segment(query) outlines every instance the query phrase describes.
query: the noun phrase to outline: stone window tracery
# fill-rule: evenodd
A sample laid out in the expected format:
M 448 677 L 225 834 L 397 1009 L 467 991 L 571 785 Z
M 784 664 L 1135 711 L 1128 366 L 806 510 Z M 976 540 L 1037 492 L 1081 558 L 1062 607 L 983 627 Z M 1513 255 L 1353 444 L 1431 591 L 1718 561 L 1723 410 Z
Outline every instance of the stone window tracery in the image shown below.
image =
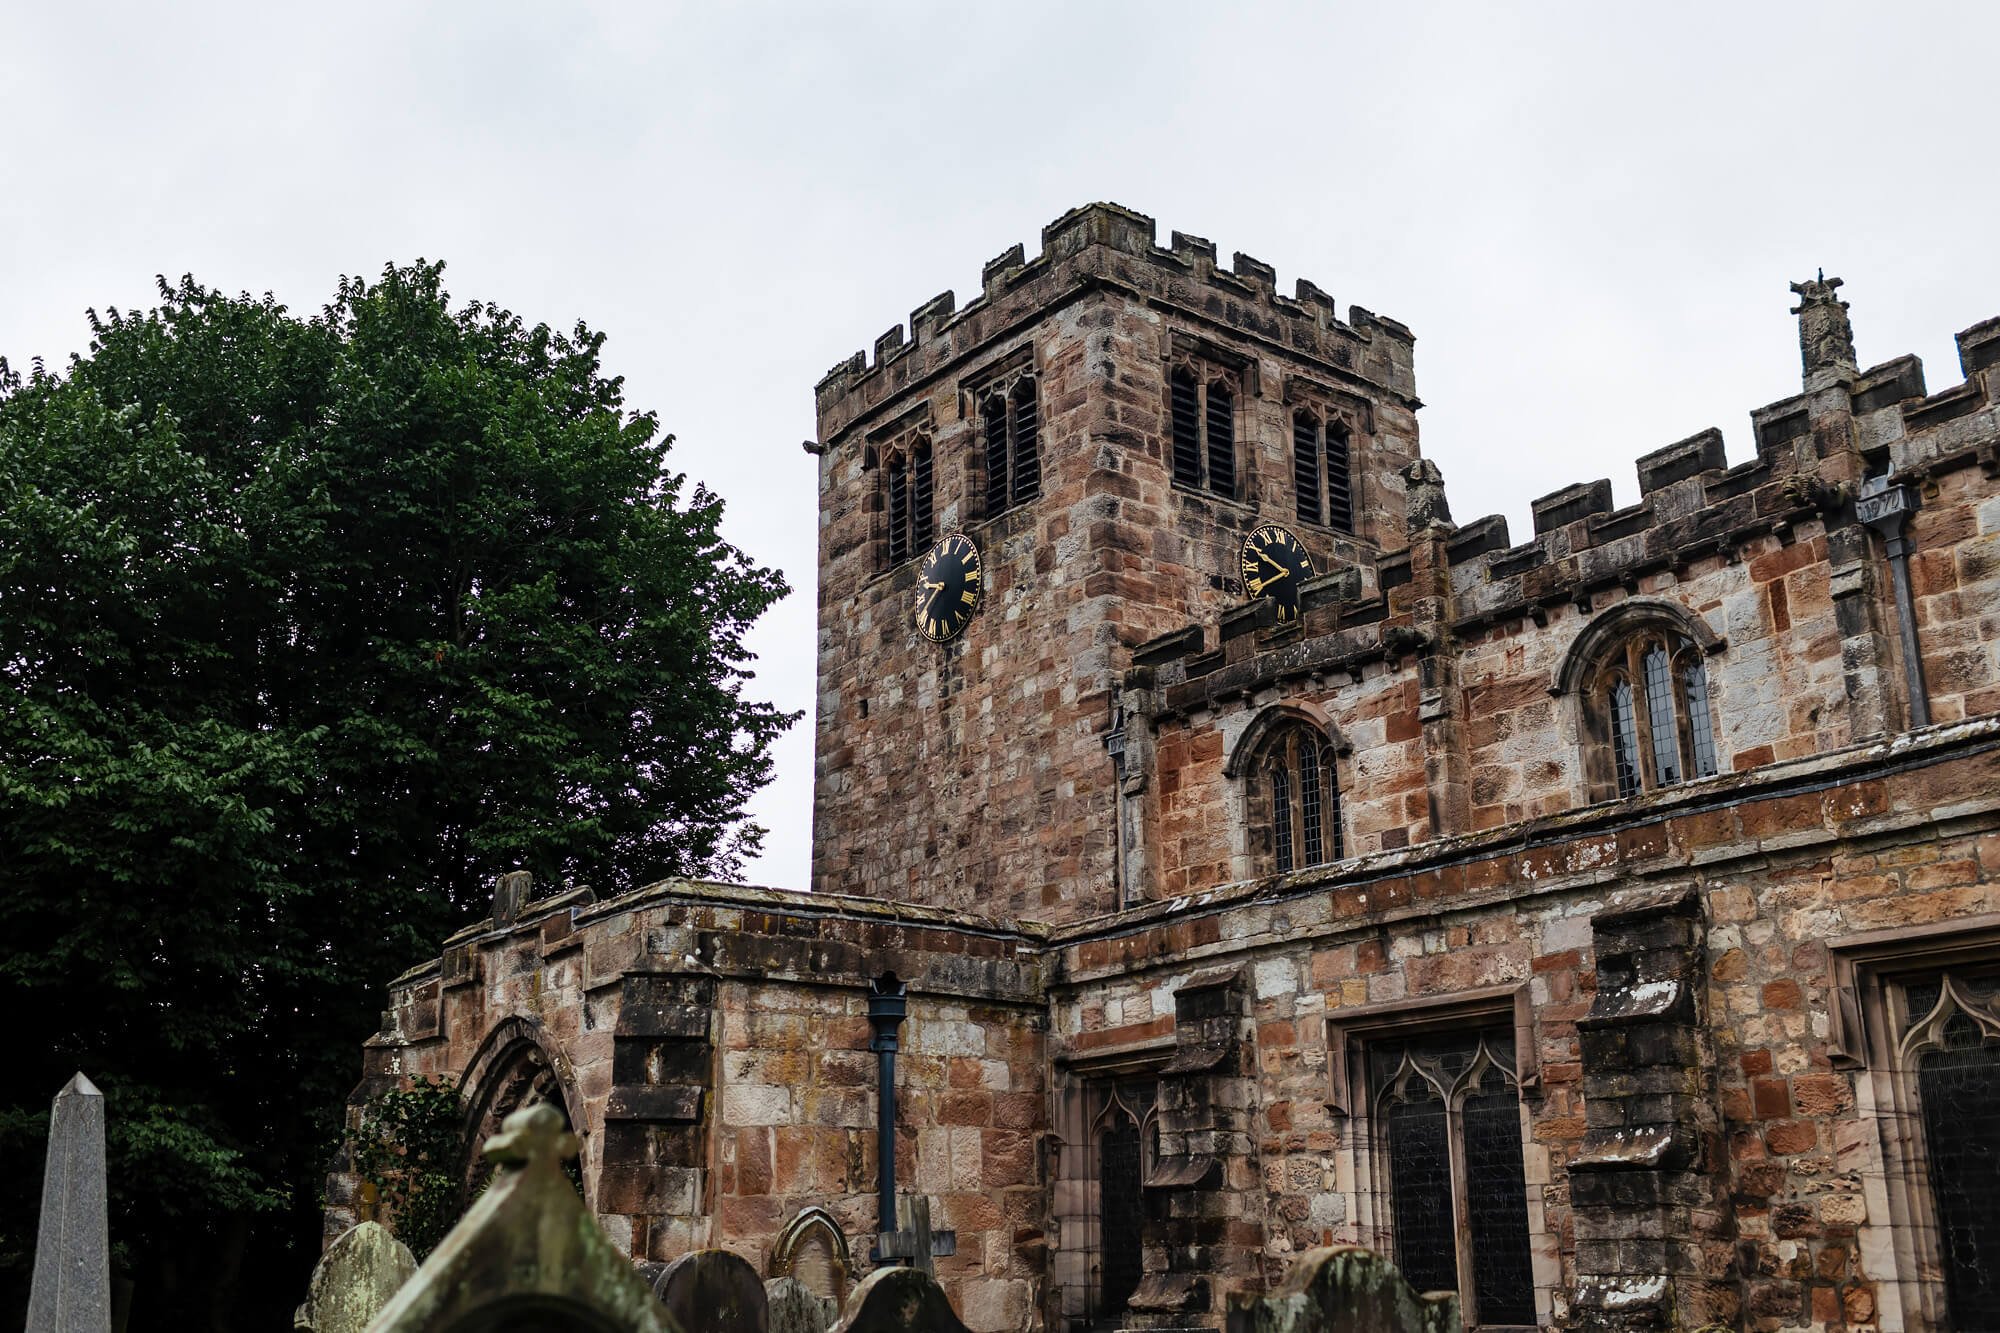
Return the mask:
M 1366 1057 L 1376 1143 L 1369 1159 L 1379 1193 L 1387 1197 L 1388 1238 L 1399 1267 L 1416 1290 L 1459 1290 L 1469 1324 L 1511 1326 L 1536 1324 L 1526 1185 L 1512 1032 L 1506 1027 L 1383 1038 L 1367 1043 Z
M 1629 797 L 1719 772 L 1712 699 L 1705 658 L 1720 648 L 1718 640 L 1697 641 L 1677 615 L 1654 613 L 1650 607 L 1628 612 L 1622 609 L 1585 632 L 1558 693 L 1573 689 L 1578 699 L 1585 780 L 1591 800 Z
M 984 481 L 983 514 L 989 518 L 1038 496 L 1041 472 L 1039 442 L 1039 407 L 1037 382 L 1032 375 L 1024 375 L 1010 385 L 992 385 L 981 400 L 982 441 L 980 457 Z
M 1946 1329 L 2000 1328 L 2000 1156 L 1992 1147 L 2000 1138 L 2000 918 L 1984 917 L 1963 922 L 1882 932 L 1830 942 L 1833 1061 L 1863 1071 L 1854 1086 L 1858 1111 L 1876 1125 L 1887 1218 L 1871 1207 L 1865 1228 L 1882 1227 L 1894 1255 L 1896 1274 L 1884 1287 L 1884 1300 L 1900 1300 L 1905 1326 Z
M 1235 423 L 1236 387 L 1228 374 L 1204 370 L 1190 362 L 1180 362 L 1169 373 L 1169 429 L 1174 483 L 1181 487 L 1207 491 L 1233 500 L 1237 490 Z

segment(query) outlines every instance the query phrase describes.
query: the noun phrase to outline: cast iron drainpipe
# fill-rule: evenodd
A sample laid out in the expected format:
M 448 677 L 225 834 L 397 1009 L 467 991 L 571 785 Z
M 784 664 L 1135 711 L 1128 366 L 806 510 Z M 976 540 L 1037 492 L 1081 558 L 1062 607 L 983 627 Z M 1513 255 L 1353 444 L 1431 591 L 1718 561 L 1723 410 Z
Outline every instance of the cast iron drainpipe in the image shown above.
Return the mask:
M 1908 560 L 1914 545 L 1906 535 L 1907 520 L 1919 505 L 1915 491 L 1908 484 L 1892 483 L 1887 475 L 1864 479 L 1856 504 L 1857 518 L 1882 536 L 1890 561 L 1912 729 L 1929 725 L 1930 717 L 1916 627 Z
M 907 1012 L 906 986 L 891 970 L 871 983 L 868 1001 L 868 1016 L 872 1030 L 870 1047 L 878 1056 L 878 1232 L 884 1240 L 897 1229 L 895 1162 L 895 1122 L 896 1118 L 895 1057 L 899 1045 L 898 1032 Z M 886 1262 L 905 1262 L 901 1257 L 880 1256 Z

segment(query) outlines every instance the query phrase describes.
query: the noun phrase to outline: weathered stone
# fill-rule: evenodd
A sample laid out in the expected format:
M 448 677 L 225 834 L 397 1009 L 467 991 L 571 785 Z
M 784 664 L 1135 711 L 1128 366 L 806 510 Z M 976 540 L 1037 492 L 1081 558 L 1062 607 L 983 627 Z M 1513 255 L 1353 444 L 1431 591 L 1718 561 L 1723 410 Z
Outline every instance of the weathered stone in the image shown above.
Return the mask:
M 656 1296 L 683 1328 L 709 1333 L 765 1333 L 769 1319 L 765 1285 L 746 1261 L 726 1249 L 703 1249 L 684 1254 L 667 1265 L 653 1287 Z
M 768 1311 L 768 1333 L 826 1333 L 838 1317 L 837 1303 L 816 1293 L 797 1279 L 790 1277 L 776 1277 L 765 1282 Z
M 294 1328 L 319 1333 L 361 1333 L 416 1272 L 418 1266 L 410 1249 L 379 1222 L 367 1221 L 350 1228 L 330 1245 L 316 1264 L 309 1283 L 307 1299 L 294 1315 Z
M 27 1327 L 28 1333 L 109 1333 L 111 1318 L 104 1100 L 97 1088 L 80 1071 L 57 1093 L 51 1113 L 49 1139 Z
M 862 1281 L 851 1294 L 833 1333 L 971 1333 L 959 1319 L 936 1280 L 917 1269 L 905 1267 L 879 1268 Z
M 1356 1245 L 1314 1249 L 1294 1259 L 1283 1280 L 1267 1295 L 1233 1297 L 1226 1324 L 1228 1333 L 1459 1333 L 1463 1326 L 1455 1293 L 1420 1294 L 1412 1290 L 1393 1265 L 1373 1251 Z

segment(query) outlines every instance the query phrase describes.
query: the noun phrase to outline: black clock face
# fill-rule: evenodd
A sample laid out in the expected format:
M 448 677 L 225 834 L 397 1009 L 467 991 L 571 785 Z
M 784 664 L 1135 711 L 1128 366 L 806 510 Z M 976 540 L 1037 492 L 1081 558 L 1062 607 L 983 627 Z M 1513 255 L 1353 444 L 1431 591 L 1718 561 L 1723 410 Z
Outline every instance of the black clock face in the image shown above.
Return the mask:
M 959 634 L 970 620 L 981 593 L 982 579 L 979 549 L 970 538 L 958 532 L 940 539 L 924 557 L 920 569 L 914 619 L 919 632 L 934 642 L 946 642 Z
M 1245 589 L 1251 597 L 1271 600 L 1276 604 L 1278 618 L 1282 623 L 1296 619 L 1300 610 L 1300 584 L 1312 577 L 1314 570 L 1310 556 L 1298 536 L 1279 524 L 1264 524 L 1252 531 L 1245 539 L 1241 550 L 1240 567 Z

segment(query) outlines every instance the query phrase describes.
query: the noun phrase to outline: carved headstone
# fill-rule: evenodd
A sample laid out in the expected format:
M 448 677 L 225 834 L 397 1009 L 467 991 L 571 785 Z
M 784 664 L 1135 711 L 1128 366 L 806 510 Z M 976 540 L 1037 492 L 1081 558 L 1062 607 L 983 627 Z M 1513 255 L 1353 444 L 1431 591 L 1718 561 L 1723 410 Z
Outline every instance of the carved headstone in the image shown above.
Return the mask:
M 54 1097 L 40 1221 L 26 1333 L 108 1333 L 111 1322 L 105 1152 L 105 1111 L 101 1092 L 80 1072 Z
M 658 1299 L 683 1327 L 706 1333 L 767 1333 L 768 1307 L 764 1284 L 748 1261 L 724 1249 L 702 1249 L 681 1255 L 666 1266 L 653 1288 Z
M 838 1307 L 836 1303 L 817 1294 L 794 1277 L 771 1278 L 765 1284 L 768 1312 L 768 1333 L 826 1333 L 837 1316 Z
M 937 1281 L 917 1268 L 898 1266 L 877 1269 L 855 1288 L 833 1333 L 970 1333 L 954 1311 Z
M 544 1102 L 512 1113 L 483 1150 L 497 1169 L 490 1187 L 369 1327 L 367 1333 L 438 1333 L 477 1328 L 619 1329 L 623 1333 L 679 1333 L 679 1325 L 600 1228 L 560 1166 L 578 1151 L 580 1140 L 565 1128 L 562 1113 Z
M 294 1329 L 323 1333 L 361 1333 L 418 1270 L 412 1251 L 378 1222 L 366 1221 L 348 1229 L 325 1251 L 312 1272 L 307 1297 L 294 1316 Z
M 1461 1333 L 1463 1326 L 1456 1292 L 1417 1294 L 1394 1266 L 1376 1252 L 1360 1246 L 1337 1246 L 1310 1250 L 1296 1259 L 1277 1288 L 1267 1294 L 1234 1296 L 1227 1318 L 1227 1333 L 1388 1333 Z
M 853 1263 L 846 1239 L 833 1215 L 823 1207 L 809 1206 L 803 1209 L 780 1231 L 771 1253 L 771 1271 L 774 1277 L 792 1277 L 817 1296 L 830 1302 L 836 1312 L 847 1293 Z

